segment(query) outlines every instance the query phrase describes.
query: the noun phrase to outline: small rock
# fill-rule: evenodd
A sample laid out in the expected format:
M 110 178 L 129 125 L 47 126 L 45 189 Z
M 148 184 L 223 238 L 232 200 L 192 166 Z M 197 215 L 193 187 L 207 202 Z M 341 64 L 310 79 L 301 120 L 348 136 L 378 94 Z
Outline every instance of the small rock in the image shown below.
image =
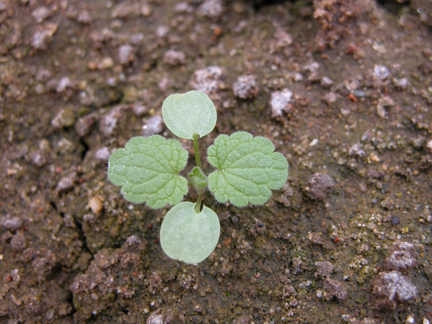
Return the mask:
M 161 116 L 157 115 L 148 119 L 146 125 L 143 126 L 143 128 L 142 135 L 146 137 L 156 134 L 161 133 L 163 129 L 163 120 Z
M 323 99 L 324 102 L 327 103 L 328 106 L 331 107 L 333 106 L 337 99 L 337 97 L 336 93 L 332 92 L 330 92 L 326 94 Z
M 400 79 L 394 78 L 392 81 L 394 86 L 403 90 L 406 90 L 408 87 L 409 83 L 407 79 L 406 78 L 402 78 Z
M 56 90 L 58 93 L 63 92 L 67 89 L 66 88 L 71 86 L 72 84 L 72 83 L 69 77 L 65 77 L 61 78 L 57 85 Z
M 190 83 L 192 88 L 196 90 L 201 91 L 205 93 L 210 96 L 215 94 L 218 90 L 225 87 L 225 83 L 224 81 L 226 77 L 226 72 L 225 68 L 217 66 L 210 66 L 200 70 L 195 71 Z
M 92 18 L 87 10 L 83 10 L 81 11 L 80 11 L 77 17 L 77 21 L 84 24 L 90 24 L 92 22 Z
M 332 273 L 334 268 L 333 264 L 327 261 L 323 261 L 325 262 L 316 262 L 315 265 L 317 268 L 317 272 L 315 273 L 315 277 L 319 276 L 317 275 L 324 277 L 330 277 L 331 273 Z
M 118 119 L 122 116 L 124 110 L 128 108 L 128 106 L 122 105 L 118 105 L 120 106 L 113 107 L 111 110 L 101 117 L 99 124 L 101 133 L 106 136 L 111 136 L 116 128 L 117 126 Z
M 386 118 L 388 117 L 388 113 L 386 108 L 394 106 L 394 100 L 388 96 L 384 96 L 378 100 L 377 109 L 377 114 L 382 118 Z
M 270 105 L 272 113 L 273 118 L 282 116 L 283 112 L 285 112 L 289 110 L 288 105 L 290 102 L 293 94 L 290 90 L 286 89 L 282 89 L 281 91 L 276 91 L 271 94 Z
M 379 78 L 377 79 L 383 80 L 387 79 L 390 73 L 387 67 L 383 65 L 374 65 L 374 69 L 372 74 L 373 76 Z
M 64 177 L 60 179 L 56 186 L 55 191 L 59 193 L 67 190 L 73 187 L 77 179 L 77 173 L 75 172 L 71 172 L 71 173 Z
M 197 11 L 199 15 L 208 17 L 213 18 L 219 18 L 221 16 L 225 9 L 224 4 L 222 0 L 204 0 L 204 1 L 199 7 Z
M 129 37 L 129 42 L 133 45 L 141 45 L 144 40 L 144 36 L 145 37 L 143 33 L 132 33 Z
M 289 285 L 285 285 L 283 288 L 283 295 L 282 293 L 283 298 L 287 298 L 286 297 L 294 295 L 296 292 L 295 288 L 293 286 Z
M 36 74 L 36 80 L 43 82 L 49 81 L 48 80 L 51 76 L 51 72 L 48 70 L 44 68 L 40 68 Z
M 320 200 L 324 200 L 326 195 L 330 190 L 331 188 L 335 186 L 335 182 L 333 178 L 326 174 L 320 173 L 315 173 L 310 179 L 308 183 L 309 185 L 309 192 L 308 194 L 311 199 L 315 200 L 319 199 Z
M 140 117 L 147 113 L 148 109 L 143 103 L 137 103 L 133 105 L 132 108 L 133 113 L 137 116 Z
M 44 6 L 41 6 L 33 10 L 31 14 L 36 21 L 37 23 L 41 23 L 44 20 L 50 16 L 51 16 L 52 12 L 50 9 Z
M 103 208 L 103 204 L 102 203 L 98 197 L 94 197 L 90 198 L 88 205 L 93 212 L 98 215 L 100 214 Z
M 45 153 L 41 150 L 39 150 L 35 152 L 31 152 L 29 155 L 29 158 L 30 160 L 35 166 L 40 167 L 44 166 L 46 163 L 46 158 Z
M 7 229 L 11 231 L 15 231 L 19 229 L 23 226 L 23 221 L 20 217 L 16 216 L 10 216 L 8 213 L 7 215 L 0 218 L 0 224 Z
M 82 137 L 88 134 L 91 128 L 91 126 L 95 124 L 95 123 L 98 119 L 98 114 L 94 113 L 91 113 L 77 120 L 75 124 L 75 130 L 77 131 L 78 135 Z
M 112 153 L 108 147 L 104 147 L 99 149 L 95 152 L 95 160 L 99 162 L 107 162 Z
M 41 26 L 37 26 L 36 30 L 33 35 L 31 40 L 31 44 L 33 48 L 40 50 L 46 50 L 47 48 L 48 43 L 50 42 L 52 37 L 57 30 L 58 25 L 53 23 L 47 23 Z
M 332 86 L 334 82 L 333 80 L 329 78 L 324 76 L 324 77 L 321 78 L 321 82 L 320 83 L 323 88 L 328 88 Z
M 71 109 L 67 108 L 61 110 L 51 122 L 51 124 L 54 128 L 59 129 L 63 128 L 64 127 L 69 127 L 75 124 L 75 117 L 74 113 Z
M 240 76 L 237 80 L 233 85 L 233 92 L 235 96 L 241 99 L 252 99 L 256 98 L 257 94 L 258 94 L 259 90 L 256 80 L 256 77 L 251 75 L 247 75 L 245 76 Z
M 13 236 L 10 242 L 12 248 L 16 251 L 21 251 L 25 249 L 26 247 L 26 240 L 24 235 L 20 230 L 18 233 Z
M 324 289 L 326 292 L 325 299 L 330 300 L 334 297 L 335 297 L 340 300 L 344 300 L 348 298 L 349 294 L 347 289 L 344 284 L 336 280 L 331 280 L 333 279 L 326 278 L 324 281 Z
M 366 155 L 365 151 L 363 149 L 363 144 L 359 143 L 357 143 L 350 147 L 349 152 L 349 156 L 355 157 L 362 158 Z
M 417 295 L 417 287 L 413 285 L 410 279 L 404 276 L 398 271 L 392 271 L 390 272 L 382 272 L 377 275 L 372 285 L 373 287 L 373 293 L 379 297 L 381 307 L 388 307 L 394 309 L 398 302 L 406 302 L 413 298 Z
M 415 252 L 415 248 L 414 244 L 407 242 L 395 242 L 393 246 L 389 249 L 388 254 L 386 258 L 384 266 L 386 270 L 394 270 L 403 271 L 409 268 L 413 267 L 417 265 L 417 261 Z
M 165 25 L 161 25 L 156 28 L 156 36 L 159 38 L 163 38 L 167 36 L 169 32 L 169 27 Z
M 134 52 L 133 54 L 134 49 L 132 45 L 127 44 L 125 45 L 120 46 L 118 53 L 119 57 L 119 60 L 120 64 L 124 65 L 128 64 L 133 61 L 134 61 L 135 57 Z
M 169 65 L 174 66 L 185 64 L 186 60 L 186 56 L 183 52 L 179 51 L 171 50 L 167 50 L 169 51 L 166 51 L 163 58 L 163 62 Z
M 429 154 L 432 154 L 432 140 L 428 140 L 426 143 L 426 149 Z
M 235 319 L 234 320 L 232 324 L 249 324 L 250 322 L 250 317 L 246 315 L 244 315 Z
M 146 322 L 146 324 L 169 324 L 174 322 L 174 316 L 170 310 L 162 311 L 159 309 L 151 314 L 148 318 Z

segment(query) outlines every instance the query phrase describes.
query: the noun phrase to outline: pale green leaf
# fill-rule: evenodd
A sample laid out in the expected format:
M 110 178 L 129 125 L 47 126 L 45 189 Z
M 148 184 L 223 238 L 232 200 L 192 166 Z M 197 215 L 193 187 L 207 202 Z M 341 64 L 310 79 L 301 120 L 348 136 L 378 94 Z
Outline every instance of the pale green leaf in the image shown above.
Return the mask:
M 188 155 L 187 151 L 183 149 L 179 141 L 175 139 L 168 140 L 158 135 L 154 135 L 147 138 L 143 137 L 135 137 L 129 140 L 123 149 L 116 150 L 110 157 L 108 165 L 108 177 L 115 185 L 122 186 L 121 192 L 128 201 L 135 203 L 141 203 L 146 202 L 148 206 L 155 209 L 164 207 L 168 204 L 174 205 L 180 202 L 188 191 L 187 180 L 178 174 L 186 165 Z
M 193 90 L 183 94 L 175 94 L 171 95 L 164 100 L 162 107 L 162 113 L 163 119 L 166 125 L 171 132 L 180 138 L 192 140 L 195 133 L 202 137 L 210 133 L 215 127 L 217 118 L 216 109 L 211 99 L 203 92 Z
M 162 249 L 170 258 L 191 264 L 196 264 L 206 259 L 216 247 L 220 234 L 220 225 L 219 220 L 215 212 L 204 205 L 201 212 L 197 213 L 195 210 L 195 204 L 190 202 L 182 202 L 173 207 L 167 214 L 163 221 L 160 232 L 160 238 Z
M 271 189 L 276 190 L 281 188 L 287 180 L 288 176 L 288 163 L 284 156 L 278 152 L 274 152 L 274 146 L 270 140 L 263 137 L 254 137 L 250 134 L 246 132 L 238 132 L 229 136 L 225 135 L 221 135 L 217 137 L 213 145 L 208 148 L 208 162 L 218 169 L 208 176 L 208 186 L 210 190 L 214 195 L 217 201 L 225 203 L 229 200 L 234 206 L 243 207 L 250 203 L 254 205 L 262 205 L 271 197 Z

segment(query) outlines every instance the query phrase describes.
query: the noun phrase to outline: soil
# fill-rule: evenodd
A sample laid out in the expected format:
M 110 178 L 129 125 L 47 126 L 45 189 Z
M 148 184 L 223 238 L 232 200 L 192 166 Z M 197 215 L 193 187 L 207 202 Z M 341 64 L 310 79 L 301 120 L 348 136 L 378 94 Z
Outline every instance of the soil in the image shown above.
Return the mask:
M 0 323 L 286 323 L 429 323 L 432 319 L 431 178 L 432 156 L 432 3 L 426 0 L 364 1 L 347 0 L 281 1 L 202 0 L 95 1 L 69 0 L 0 0 L 0 130 L 1 134 L 0 269 Z M 206 91 L 214 101 L 218 111 L 218 122 L 214 131 L 200 142 L 203 153 L 218 134 L 242 130 L 271 139 L 290 164 L 288 183 L 263 206 L 236 207 L 217 204 L 209 193 L 203 203 L 216 211 L 222 224 L 219 245 L 208 259 L 197 265 L 188 265 L 170 259 L 162 252 L 158 239 L 161 222 L 169 207 L 159 210 L 128 203 L 106 177 L 108 156 L 133 136 L 156 134 L 172 137 L 161 122 L 161 103 L 168 95 L 195 89 Z M 182 142 L 192 154 L 192 143 Z M 184 198 L 193 202 L 194 192 Z

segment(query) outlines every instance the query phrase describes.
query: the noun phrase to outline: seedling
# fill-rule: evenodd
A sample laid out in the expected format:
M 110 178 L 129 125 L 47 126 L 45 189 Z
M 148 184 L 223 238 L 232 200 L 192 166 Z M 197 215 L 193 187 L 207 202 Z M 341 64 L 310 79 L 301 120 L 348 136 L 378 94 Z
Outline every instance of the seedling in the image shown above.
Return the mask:
M 216 109 L 210 98 L 202 92 L 191 91 L 184 94 L 174 94 L 166 98 L 162 106 L 162 114 L 165 124 L 172 133 L 181 138 L 192 140 L 195 154 L 195 166 L 186 178 L 179 174 L 186 166 L 188 153 L 177 139 L 167 139 L 158 135 L 147 137 L 134 137 L 121 149 L 116 150 L 109 159 L 108 170 L 109 179 L 116 185 L 122 186 L 121 192 L 126 199 L 133 203 L 145 203 L 151 208 L 158 209 L 164 207 L 168 204 L 174 206 L 166 215 L 161 225 L 160 238 L 162 249 L 171 258 L 192 264 L 199 263 L 208 257 L 215 248 L 219 239 L 220 231 L 219 219 L 214 211 L 202 204 L 203 196 L 207 188 L 212 192 L 216 200 L 221 203 L 229 202 L 236 207 L 244 207 L 249 204 L 262 205 L 271 197 L 271 190 L 278 190 L 287 182 L 288 172 L 288 162 L 282 154 L 274 151 L 275 147 L 269 139 L 260 136 L 254 137 L 245 131 L 237 132 L 229 136 L 220 134 L 208 149 L 208 162 L 217 169 L 207 176 L 202 169 L 198 143 L 199 138 L 207 135 L 214 129 L 217 119 Z M 188 189 L 188 185 L 197 191 L 197 202 L 181 202 Z

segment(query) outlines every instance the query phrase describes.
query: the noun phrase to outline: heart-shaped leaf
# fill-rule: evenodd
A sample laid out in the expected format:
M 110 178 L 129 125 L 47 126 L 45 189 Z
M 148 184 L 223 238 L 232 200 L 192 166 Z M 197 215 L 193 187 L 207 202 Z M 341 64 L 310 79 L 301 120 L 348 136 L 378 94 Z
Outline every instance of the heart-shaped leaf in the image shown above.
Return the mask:
M 170 258 L 191 264 L 196 264 L 206 259 L 216 247 L 220 234 L 220 226 L 218 217 L 214 211 L 204 205 L 201 212 L 197 213 L 195 210 L 195 204 L 190 202 L 181 202 L 173 207 L 167 214 L 163 221 L 160 232 L 160 238 L 162 249 Z
M 162 113 L 163 119 L 166 125 L 171 132 L 180 138 L 192 140 L 195 133 L 202 137 L 210 133 L 215 127 L 217 118 L 216 109 L 211 99 L 203 92 L 193 90 L 183 94 L 175 94 L 171 95 L 164 100 L 162 107 Z
M 181 143 L 175 139 L 168 140 L 158 135 L 154 135 L 149 137 L 134 137 L 126 144 L 124 149 L 120 149 L 114 152 L 109 159 L 108 168 L 108 177 L 115 185 L 122 186 L 121 192 L 128 201 L 135 203 L 141 203 L 146 202 L 148 206 L 155 209 L 164 207 L 168 204 L 174 205 L 180 202 L 188 191 L 187 180 L 178 174 L 186 165 L 188 154 L 186 150 L 182 149 Z
M 271 197 L 271 189 L 275 190 L 281 188 L 287 180 L 288 176 L 288 162 L 282 154 L 274 151 L 274 146 L 270 140 L 263 137 L 254 137 L 250 134 L 246 132 L 237 132 L 230 136 L 225 135 L 221 135 L 217 137 L 213 145 L 208 148 L 208 162 L 218 169 L 208 176 L 208 186 L 210 190 L 214 195 L 217 201 L 225 203 L 229 200 L 234 206 L 243 207 L 250 203 L 254 205 L 262 205 Z

